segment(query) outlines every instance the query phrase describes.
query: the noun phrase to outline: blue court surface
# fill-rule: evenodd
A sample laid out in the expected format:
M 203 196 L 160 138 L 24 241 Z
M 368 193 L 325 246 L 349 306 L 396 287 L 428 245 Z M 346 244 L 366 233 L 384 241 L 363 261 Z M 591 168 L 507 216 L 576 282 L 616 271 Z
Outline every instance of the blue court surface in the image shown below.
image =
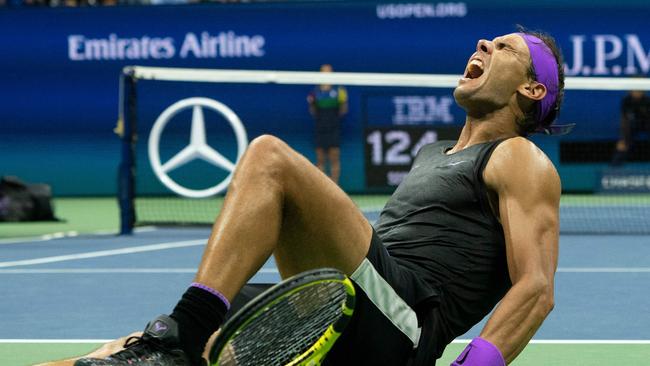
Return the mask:
M 133 236 L 90 235 L 44 240 L 0 240 L 0 340 L 16 339 L 27 340 L 112 339 L 142 328 L 148 320 L 161 313 L 169 313 L 194 276 L 210 228 L 140 228 Z M 650 236 L 580 236 L 566 235 L 561 237 L 561 252 L 556 282 L 556 308 L 535 336 L 535 340 L 583 340 L 587 341 L 612 340 L 624 343 L 628 341 L 650 345 Z M 271 259 L 251 281 L 267 283 L 278 282 L 279 276 Z M 482 323 L 460 338 L 467 339 L 477 335 Z

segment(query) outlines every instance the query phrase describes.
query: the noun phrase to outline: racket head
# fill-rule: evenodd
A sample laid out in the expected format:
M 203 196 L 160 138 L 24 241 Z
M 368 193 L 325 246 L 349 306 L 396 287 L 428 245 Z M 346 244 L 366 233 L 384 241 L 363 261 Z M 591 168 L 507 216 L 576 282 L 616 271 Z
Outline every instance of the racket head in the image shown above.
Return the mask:
M 221 329 L 209 353 L 211 366 L 246 365 L 299 365 L 310 359 L 322 360 L 351 318 L 354 309 L 355 291 L 351 281 L 341 272 L 335 269 L 325 268 L 305 272 L 289 278 L 273 286 L 255 298 L 229 319 Z

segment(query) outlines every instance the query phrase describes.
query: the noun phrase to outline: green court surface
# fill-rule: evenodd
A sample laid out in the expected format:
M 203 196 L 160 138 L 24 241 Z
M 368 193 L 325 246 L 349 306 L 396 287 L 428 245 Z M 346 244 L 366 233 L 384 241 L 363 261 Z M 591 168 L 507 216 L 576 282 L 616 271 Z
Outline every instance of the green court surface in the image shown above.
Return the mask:
M 561 198 L 561 205 L 566 206 L 575 206 L 579 205 L 590 206 L 600 206 L 623 205 L 650 206 L 650 194 L 563 194 Z
M 0 238 L 34 237 L 45 235 L 65 235 L 86 234 L 100 232 L 117 232 L 119 223 L 118 207 L 116 197 L 104 197 L 102 198 L 58 198 L 54 200 L 55 214 L 61 221 L 45 222 L 30 222 L 10 223 L 6 222 L 0 223 Z
M 105 233 L 117 233 L 119 229 L 119 211 L 116 197 L 80 197 L 78 198 L 58 198 L 54 199 L 55 214 L 60 221 L 52 222 L 0 223 L 0 240 L 8 238 L 51 236 L 72 236 L 80 234 Z M 194 217 L 195 222 L 211 223 L 221 206 L 223 198 L 218 197 L 207 200 L 197 200 L 191 201 L 191 205 L 177 203 L 173 201 L 183 202 L 188 200 L 177 198 L 142 198 L 138 199 L 144 206 L 149 205 L 152 211 L 160 211 L 161 215 L 182 216 L 191 213 L 199 218 Z M 609 210 L 617 206 L 631 206 L 650 207 L 650 195 L 645 194 L 633 195 L 574 195 L 564 194 L 561 203 L 563 207 L 582 207 L 586 209 L 593 207 L 605 207 Z M 352 195 L 351 199 L 364 211 L 373 211 L 377 212 L 381 210 L 389 196 L 385 195 Z M 175 208 L 182 211 L 174 213 Z M 165 206 L 161 206 L 160 202 L 164 202 Z
M 650 358 L 650 345 L 646 344 L 531 344 L 525 350 L 511 365 L 520 366 L 582 366 L 647 365 Z M 99 344 L 49 343 L 6 343 L 0 345 L 0 363 L 4 366 L 22 366 L 31 365 L 41 362 L 67 358 L 72 356 L 86 353 L 99 346 Z M 466 345 L 455 343 L 448 346 L 442 358 L 437 362 L 437 366 L 447 366 L 462 350 Z
M 26 237 L 37 237 L 45 235 L 72 236 L 80 234 L 105 233 L 117 233 L 119 228 L 119 212 L 117 199 L 113 197 L 95 197 L 93 198 L 58 198 L 54 199 L 55 215 L 61 221 L 49 222 L 26 222 L 14 223 L 0 222 L 0 239 Z M 351 197 L 363 210 L 380 210 L 389 196 L 381 195 L 361 195 Z M 222 197 L 209 200 L 198 200 L 193 202 L 193 207 L 197 213 L 214 212 L 221 208 Z M 169 202 L 174 199 L 167 198 L 163 201 Z M 152 198 L 147 201 L 154 201 Z

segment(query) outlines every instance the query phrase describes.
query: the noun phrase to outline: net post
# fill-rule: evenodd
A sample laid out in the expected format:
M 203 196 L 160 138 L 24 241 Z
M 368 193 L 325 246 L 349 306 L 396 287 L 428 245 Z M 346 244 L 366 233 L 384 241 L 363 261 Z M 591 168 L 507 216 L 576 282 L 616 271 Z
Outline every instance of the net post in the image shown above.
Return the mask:
M 118 125 L 115 132 L 120 136 L 121 142 L 121 160 L 118 172 L 118 201 L 120 209 L 120 235 L 125 235 L 132 234 L 135 223 L 135 157 L 136 129 L 136 79 L 134 71 L 132 67 L 125 67 L 120 77 L 120 110 L 119 114 Z

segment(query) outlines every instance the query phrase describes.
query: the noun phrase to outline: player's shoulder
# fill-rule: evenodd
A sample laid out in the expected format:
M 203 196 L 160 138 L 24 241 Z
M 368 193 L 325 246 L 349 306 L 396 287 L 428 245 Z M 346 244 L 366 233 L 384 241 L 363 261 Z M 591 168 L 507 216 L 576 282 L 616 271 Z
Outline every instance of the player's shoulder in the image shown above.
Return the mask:
M 544 152 L 531 141 L 523 137 L 514 137 L 503 141 L 495 148 L 486 166 L 485 172 L 486 180 L 495 184 L 500 184 L 505 181 L 509 182 L 524 181 L 528 183 L 549 184 L 559 186 L 560 182 L 558 173 L 552 162 Z
M 535 143 L 524 137 L 519 136 L 507 139 L 501 142 L 494 150 L 491 160 L 494 159 L 502 164 L 514 165 L 535 163 L 555 169 L 551 161 L 548 157 Z

